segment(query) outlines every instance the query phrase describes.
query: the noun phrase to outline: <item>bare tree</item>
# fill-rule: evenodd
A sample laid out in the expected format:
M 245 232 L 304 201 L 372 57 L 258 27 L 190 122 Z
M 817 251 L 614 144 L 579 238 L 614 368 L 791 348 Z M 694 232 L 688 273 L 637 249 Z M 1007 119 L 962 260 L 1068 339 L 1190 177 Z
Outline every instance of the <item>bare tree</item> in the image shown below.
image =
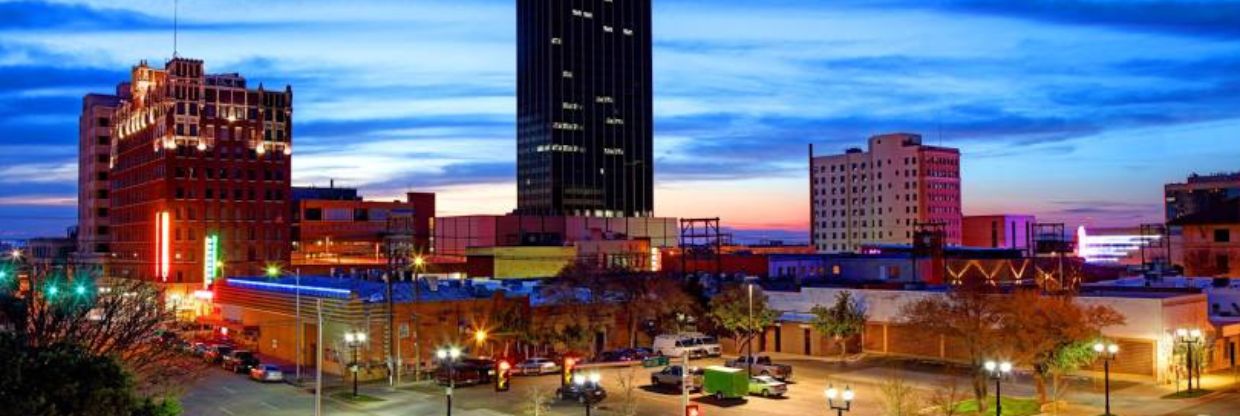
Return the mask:
M 550 415 L 550 403 L 552 402 L 554 393 L 541 387 L 535 387 L 530 390 L 525 399 L 521 412 L 522 416 L 546 416 Z
M 941 383 L 937 384 L 935 388 L 927 398 L 928 403 L 936 416 L 955 416 L 959 414 L 958 407 L 959 403 L 964 400 L 967 394 L 960 386 L 959 380 L 953 376 L 947 376 Z
M 885 416 L 912 416 L 918 414 L 921 406 L 921 398 L 919 393 L 911 386 L 905 383 L 903 378 L 896 376 L 890 376 L 883 381 L 880 385 L 880 392 Z
M 31 278 L 31 290 L 20 296 L 4 296 L 4 313 L 14 325 L 19 338 L 30 347 L 42 347 L 61 343 L 76 345 L 95 355 L 117 357 L 125 368 L 134 375 L 138 390 L 145 393 L 166 395 L 176 393 L 204 368 L 202 364 L 172 347 L 157 335 L 173 321 L 172 312 L 163 306 L 161 289 L 147 282 L 125 279 L 119 279 L 102 284 L 84 275 L 70 279 L 57 275 Z
M 639 400 L 638 394 L 639 380 L 637 373 L 636 367 L 630 366 L 619 371 L 618 382 L 620 386 L 620 407 L 617 412 L 621 416 L 637 416 Z

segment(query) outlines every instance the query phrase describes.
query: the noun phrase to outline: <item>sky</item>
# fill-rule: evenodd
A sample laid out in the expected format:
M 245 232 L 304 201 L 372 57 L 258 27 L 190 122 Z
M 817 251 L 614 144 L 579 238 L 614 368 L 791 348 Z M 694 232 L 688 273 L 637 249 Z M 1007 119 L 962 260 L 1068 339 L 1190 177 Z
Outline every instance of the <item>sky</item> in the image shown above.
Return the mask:
M 656 215 L 678 217 L 718 217 L 742 239 L 805 240 L 808 217 L 807 143 L 822 155 L 864 145 L 867 136 L 890 132 L 922 133 L 927 143 L 961 148 L 964 214 L 1033 213 L 1042 221 L 1118 227 L 1162 220 L 1162 186 L 1192 174 L 1240 170 L 1240 1 L 1106 0 L 1080 1 L 936 0 L 821 1 L 761 0 L 655 0 L 654 29 Z M 254 85 L 294 88 L 294 185 L 351 186 L 373 199 L 396 199 L 409 190 L 438 192 L 440 215 L 506 213 L 515 207 L 515 2 L 471 0 L 335 1 L 311 0 L 182 0 L 179 7 L 178 55 L 205 60 L 208 72 L 240 72 Z M 0 239 L 60 234 L 76 220 L 77 119 L 84 93 L 111 91 L 141 59 L 159 66 L 173 54 L 172 1 L 116 0 L 0 2 Z

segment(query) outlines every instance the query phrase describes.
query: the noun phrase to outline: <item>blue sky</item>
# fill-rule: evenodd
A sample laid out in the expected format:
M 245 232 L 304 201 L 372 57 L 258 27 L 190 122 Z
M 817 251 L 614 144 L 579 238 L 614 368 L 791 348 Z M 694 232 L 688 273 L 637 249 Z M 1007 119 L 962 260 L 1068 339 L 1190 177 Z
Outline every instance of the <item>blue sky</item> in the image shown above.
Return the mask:
M 656 212 L 668 216 L 719 216 L 749 237 L 784 236 L 805 226 L 807 214 L 806 143 L 825 153 L 859 145 L 871 134 L 895 131 L 922 132 L 930 143 L 962 148 L 965 214 L 1032 213 L 1044 220 L 1101 225 L 1128 225 L 1161 220 L 1162 184 L 1196 173 L 1240 169 L 1240 1 L 924 1 L 655 0 Z M 515 202 L 515 14 L 513 1 L 435 0 L 389 1 L 260 1 L 182 0 L 179 54 L 205 60 L 210 72 L 240 72 L 254 84 L 293 85 L 295 93 L 294 183 L 325 185 L 330 178 L 377 198 L 393 198 L 408 189 L 439 191 L 441 215 L 507 212 Z M 0 238 L 61 233 L 76 217 L 76 119 L 83 93 L 110 91 L 141 58 L 160 64 L 172 54 L 171 1 L 0 2 Z

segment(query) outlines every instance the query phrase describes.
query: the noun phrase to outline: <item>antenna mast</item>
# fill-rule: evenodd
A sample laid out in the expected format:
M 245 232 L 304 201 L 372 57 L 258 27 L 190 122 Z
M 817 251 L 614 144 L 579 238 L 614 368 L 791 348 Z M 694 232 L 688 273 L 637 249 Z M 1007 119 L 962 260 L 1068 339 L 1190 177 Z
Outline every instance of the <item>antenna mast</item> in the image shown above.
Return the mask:
M 179 25 L 178 14 L 178 10 L 179 0 L 174 0 L 174 43 L 173 58 L 177 58 L 178 46 L 178 33 Z

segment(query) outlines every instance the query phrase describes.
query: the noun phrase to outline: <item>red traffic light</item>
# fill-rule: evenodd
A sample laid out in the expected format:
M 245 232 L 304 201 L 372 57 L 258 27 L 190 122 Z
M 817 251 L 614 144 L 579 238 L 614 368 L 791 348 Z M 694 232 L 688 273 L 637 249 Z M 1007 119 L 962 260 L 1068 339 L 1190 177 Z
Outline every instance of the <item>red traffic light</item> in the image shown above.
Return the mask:
M 703 414 L 697 404 L 686 405 L 685 414 L 687 416 L 700 416 Z

